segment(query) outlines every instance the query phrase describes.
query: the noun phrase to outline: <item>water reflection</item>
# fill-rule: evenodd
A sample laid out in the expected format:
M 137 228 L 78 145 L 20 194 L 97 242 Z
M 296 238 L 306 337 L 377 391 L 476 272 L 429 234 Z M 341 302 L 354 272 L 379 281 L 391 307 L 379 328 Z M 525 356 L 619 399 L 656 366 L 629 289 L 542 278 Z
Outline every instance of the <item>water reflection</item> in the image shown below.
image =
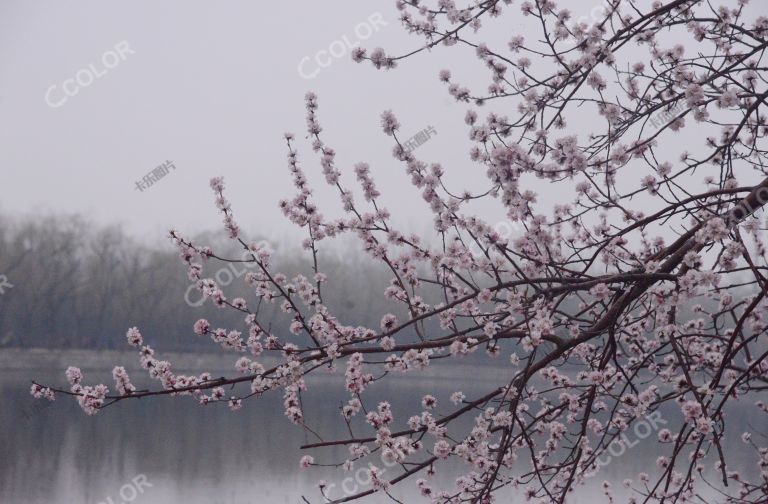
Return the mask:
M 352 474 L 334 470 L 298 470 L 301 443 L 315 441 L 315 437 L 284 419 L 281 395 L 273 393 L 246 403 L 241 411 L 231 412 L 226 406 L 200 407 L 190 398 L 147 399 L 124 402 L 87 418 L 72 400 L 61 396 L 51 405 L 32 400 L 28 390 L 31 376 L 50 383 L 63 383 L 63 374 L 32 372 L 0 373 L 0 439 L 0 501 L 4 504 L 64 503 L 115 504 L 130 502 L 141 504 L 167 503 L 212 504 L 300 503 L 302 494 L 313 504 L 323 502 L 315 484 L 322 478 L 335 485 L 330 494 L 337 499 L 347 490 L 367 488 L 365 473 Z M 470 397 L 488 389 L 490 383 L 465 382 L 457 380 L 392 380 L 381 393 L 389 398 L 396 418 L 403 424 L 424 393 L 436 394 L 445 406 L 451 393 L 460 389 Z M 318 419 L 312 426 L 329 440 L 346 436 L 337 410 L 344 398 L 342 381 L 338 376 L 313 385 L 323 391 L 303 397 L 307 417 Z M 653 442 L 639 443 L 603 469 L 605 473 L 577 492 L 585 498 L 572 502 L 593 502 L 589 495 L 602 497 L 599 485 L 607 478 L 620 496 L 621 480 L 644 470 L 652 472 L 656 455 Z M 415 494 L 415 484 L 408 482 L 392 494 L 407 503 L 428 502 Z M 328 449 L 313 454 L 318 462 L 344 460 L 344 449 Z M 110 384 L 108 373 L 87 373 L 86 382 L 101 380 Z M 738 454 L 738 439 L 726 439 L 726 450 Z M 384 496 L 374 496 L 363 503 L 391 502 Z M 449 480 L 453 471 L 443 471 L 441 477 Z M 138 386 L 148 385 L 136 379 Z M 467 422 L 459 429 L 470 428 Z M 512 497 L 511 489 L 504 500 Z

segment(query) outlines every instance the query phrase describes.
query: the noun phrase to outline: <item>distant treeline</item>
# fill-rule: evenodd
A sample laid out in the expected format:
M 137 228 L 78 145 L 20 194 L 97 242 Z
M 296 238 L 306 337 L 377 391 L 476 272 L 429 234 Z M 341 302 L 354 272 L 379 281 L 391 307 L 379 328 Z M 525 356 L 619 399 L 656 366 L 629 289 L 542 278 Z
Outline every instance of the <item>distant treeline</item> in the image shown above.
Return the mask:
M 207 318 L 213 326 L 247 333 L 243 315 L 231 309 L 218 309 L 209 300 L 199 306 L 202 295 L 188 279 L 186 269 L 170 239 L 166 243 L 153 247 L 144 245 L 115 226 L 99 227 L 78 216 L 59 216 L 13 219 L 0 217 L 0 347 L 21 347 L 127 349 L 125 334 L 129 327 L 138 326 L 149 345 L 161 350 L 188 351 L 214 350 L 218 348 L 210 339 L 196 337 L 192 328 L 196 319 Z M 323 301 L 342 324 L 379 329 L 382 315 L 394 312 L 402 322 L 408 318 L 399 307 L 383 296 L 392 276 L 391 272 L 363 255 L 359 248 L 351 247 L 342 255 L 337 250 L 320 256 L 320 269 L 330 279 L 323 287 Z M 203 278 L 216 278 L 228 298 L 243 297 L 253 310 L 259 300 L 245 281 L 246 267 L 242 264 L 228 264 L 209 259 L 204 265 Z M 287 246 L 271 243 L 274 250 L 272 268 L 292 278 L 299 273 L 311 278 L 311 256 L 297 245 Z M 262 307 L 260 321 L 278 335 L 302 344 L 301 337 L 288 335 L 286 316 L 280 311 L 279 302 Z M 225 257 L 240 258 L 243 252 L 223 235 L 207 233 L 193 238 L 197 245 L 209 245 Z M 440 302 L 440 291 L 430 292 L 430 285 L 425 283 L 421 293 L 429 304 Z M 423 326 L 426 331 L 441 331 L 434 320 Z M 716 311 L 716 303 L 701 300 L 709 310 Z M 578 310 L 567 303 L 559 306 L 560 311 Z M 467 360 L 482 359 L 482 351 Z M 250 240 L 258 242 L 264 237 L 249 236 Z M 687 316 L 701 317 L 683 309 Z
M 176 350 L 200 350 L 217 348 L 213 342 L 193 335 L 192 326 L 198 318 L 207 318 L 216 326 L 245 331 L 242 315 L 228 309 L 217 309 L 207 300 L 203 306 L 190 306 L 201 299 L 200 293 L 192 288 L 176 248 L 169 239 L 166 246 L 151 248 L 143 245 L 117 227 L 99 227 L 78 216 L 49 216 L 22 219 L 0 218 L 0 346 L 67 348 L 127 349 L 125 334 L 129 327 L 138 326 L 149 343 L 159 349 Z M 382 296 L 391 275 L 350 252 L 350 258 L 324 257 L 321 267 L 331 281 L 324 293 L 326 303 L 343 323 L 378 328 L 382 314 L 394 310 L 394 305 Z M 203 277 L 214 277 L 218 272 L 220 281 L 232 283 L 224 289 L 229 299 L 240 295 L 253 305 L 258 301 L 245 282 L 243 265 L 233 265 L 234 270 L 216 261 L 209 261 L 205 266 Z M 274 266 L 290 277 L 297 274 L 311 275 L 310 258 L 298 248 L 285 252 L 276 244 Z M 212 245 L 217 250 L 228 250 L 230 257 L 241 257 L 236 248 L 222 235 L 198 236 L 200 245 Z M 280 334 L 286 333 L 283 316 L 275 306 L 264 311 L 267 322 L 274 321 L 273 332 Z

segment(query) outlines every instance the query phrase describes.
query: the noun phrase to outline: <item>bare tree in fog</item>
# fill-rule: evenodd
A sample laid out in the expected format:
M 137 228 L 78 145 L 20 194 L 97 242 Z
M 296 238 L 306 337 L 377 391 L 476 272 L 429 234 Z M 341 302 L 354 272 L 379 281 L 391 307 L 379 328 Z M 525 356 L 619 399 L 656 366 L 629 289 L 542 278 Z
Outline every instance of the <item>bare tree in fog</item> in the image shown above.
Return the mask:
M 316 95 L 306 96 L 308 135 L 331 191 L 338 191 L 346 213 L 328 218 L 313 202 L 293 135 L 286 135 L 289 169 L 297 193 L 280 203 L 287 219 L 306 230 L 304 246 L 312 275 L 300 275 L 276 268 L 271 255 L 240 230 L 219 177 L 210 182 L 228 235 L 249 254 L 229 257 L 172 231 L 191 278 L 213 304 L 243 316 L 247 334 L 198 319 L 193 331 L 242 356 L 236 362 L 239 377 L 182 376 L 148 346 L 137 328 L 128 330 L 128 342 L 139 349 L 142 364 L 161 385 L 157 390 L 137 391 L 122 368 L 115 368 L 116 393 L 104 385 L 86 385 L 78 368 L 67 370 L 70 390 L 33 385 L 32 394 L 52 398 L 54 393 L 74 395 L 87 414 L 131 397 L 187 395 L 204 405 L 226 401 L 233 410 L 269 391 L 282 389 L 286 416 L 317 438 L 299 464 L 353 467 L 371 460 L 372 488 L 333 501 L 348 502 L 402 484 L 415 485 L 424 497 L 438 503 L 488 503 L 510 486 L 532 501 L 561 503 L 602 470 L 597 461 L 611 443 L 640 420 L 664 409 L 669 425 L 656 436 L 657 464 L 642 473 L 624 475 L 635 502 L 703 502 L 701 491 L 717 491 L 722 502 L 765 502 L 768 498 L 768 453 L 764 396 L 768 374 L 765 339 L 768 317 L 763 208 L 768 199 L 765 147 L 765 100 L 768 94 L 762 58 L 768 44 L 768 17 L 748 15 L 745 0 L 726 8 L 694 0 L 609 2 L 594 26 L 571 23 L 569 13 L 549 0 L 526 1 L 514 8 L 509 1 L 397 1 L 404 27 L 426 42 L 403 57 L 358 48 L 352 57 L 383 69 L 439 45 L 474 54 L 490 72 L 487 89 L 471 89 L 446 70 L 439 74 L 451 96 L 468 107 L 466 122 L 475 170 L 486 172 L 486 188 L 478 193 L 450 187 L 443 174 L 451 169 L 419 159 L 400 143 L 398 120 L 392 112 L 382 114 L 382 130 L 393 139 L 394 154 L 434 217 L 435 244 L 395 230 L 366 163 L 355 165 L 356 193 L 335 163 L 335 150 L 323 140 Z M 318 252 L 326 241 L 347 234 L 356 236 L 372 261 L 389 269 L 391 280 L 383 294 L 402 314 L 382 313 L 379 327 L 352 325 L 327 306 L 326 297 L 340 286 L 325 270 Z M 418 373 L 435 361 L 457 362 L 476 351 L 504 364 L 495 386 L 472 398 L 457 390 L 448 405 L 427 394 L 411 416 L 395 418 L 386 397 L 377 397 L 375 383 L 397 373 Z M 325 440 L 302 409 L 301 395 L 314 393 L 308 375 L 342 368 L 349 399 L 338 413 L 350 436 Z M 256 265 L 245 277 L 252 290 L 247 297 L 232 297 L 204 273 L 212 262 Z M 541 30 L 533 41 L 516 34 L 501 48 L 480 41 L 484 26 L 498 24 L 497 18 L 526 21 Z M 497 219 L 515 223 L 525 230 L 519 238 L 507 241 L 469 210 L 476 199 L 495 199 L 504 207 Z M 730 469 L 722 439 L 742 435 L 744 452 L 758 469 L 754 478 Z M 566 197 L 551 211 L 542 208 L 526 182 L 537 177 L 551 182 Z M 726 413 L 729 403 L 752 404 L 754 432 L 734 432 Z M 447 466 L 452 459 L 466 469 L 453 486 L 438 488 L 426 478 Z M 265 318 L 266 306 L 280 306 L 291 334 L 274 332 Z M 601 118 L 589 132 L 580 127 L 586 113 Z M 266 368 L 260 361 L 262 355 L 278 356 L 281 364 Z M 461 417 L 473 417 L 472 429 L 462 431 L 455 426 Z M 336 460 L 333 447 L 346 447 L 349 455 Z M 669 156 L 683 141 L 690 151 Z M 397 467 L 383 476 L 381 462 Z M 479 115 L 480 104 L 497 110 Z

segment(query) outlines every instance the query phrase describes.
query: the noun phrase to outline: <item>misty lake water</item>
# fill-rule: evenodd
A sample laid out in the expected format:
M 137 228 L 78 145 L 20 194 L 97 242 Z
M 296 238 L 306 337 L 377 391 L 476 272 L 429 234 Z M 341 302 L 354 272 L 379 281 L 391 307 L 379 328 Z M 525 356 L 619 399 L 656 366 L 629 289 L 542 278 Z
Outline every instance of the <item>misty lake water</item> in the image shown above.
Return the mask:
M 224 404 L 202 407 L 189 397 L 141 399 L 121 402 L 92 417 L 85 416 L 72 398 L 60 397 L 53 403 L 34 401 L 28 393 L 31 378 L 64 386 L 63 370 L 17 370 L 0 372 L 0 504 L 72 503 L 95 504 L 164 504 L 168 503 L 207 504 L 303 503 L 302 495 L 312 504 L 324 502 L 315 485 L 322 478 L 335 485 L 329 496 L 339 498 L 351 491 L 368 489 L 368 478 L 360 462 L 353 473 L 320 468 L 299 471 L 300 445 L 317 439 L 283 417 L 282 396 L 275 392 L 245 403 L 241 411 L 231 412 Z M 402 428 L 425 392 L 435 394 L 442 406 L 437 412 L 448 411 L 450 393 L 460 389 L 470 398 L 498 385 L 488 379 L 467 380 L 467 372 L 450 379 L 401 378 L 377 384 L 376 397 L 386 397 L 392 404 L 396 422 L 393 430 Z M 656 454 L 655 432 L 648 440 L 638 442 L 602 469 L 570 502 L 608 502 L 599 486 L 604 479 L 610 481 L 617 496 L 622 496 L 621 482 L 625 477 L 636 478 L 638 471 L 653 472 Z M 343 398 L 343 373 L 310 384 L 315 392 L 302 398 L 307 417 L 316 419 L 310 426 L 326 439 L 342 439 L 347 433 L 338 411 Z M 414 479 L 397 486 L 392 494 L 407 504 L 429 501 L 416 495 Z M 311 452 L 318 463 L 343 461 L 345 451 L 325 448 Z M 744 446 L 734 437 L 725 440 L 725 450 L 740 465 L 739 454 Z M 107 372 L 86 372 L 85 383 L 112 383 Z M 452 488 L 453 472 L 438 469 L 435 484 L 443 483 Z M 359 502 L 368 503 L 393 502 L 384 495 L 375 495 Z M 515 495 L 511 490 L 500 494 L 499 502 L 512 502 Z M 132 479 L 146 477 L 138 493 Z M 391 478 L 399 474 L 396 466 L 384 473 Z M 149 385 L 133 372 L 137 386 Z M 755 432 L 766 432 L 765 424 L 751 427 Z M 371 431 L 358 429 L 355 434 L 370 435 Z M 755 467 L 751 456 L 743 465 Z M 746 427 L 750 419 L 737 418 Z M 374 464 L 384 467 L 377 457 Z

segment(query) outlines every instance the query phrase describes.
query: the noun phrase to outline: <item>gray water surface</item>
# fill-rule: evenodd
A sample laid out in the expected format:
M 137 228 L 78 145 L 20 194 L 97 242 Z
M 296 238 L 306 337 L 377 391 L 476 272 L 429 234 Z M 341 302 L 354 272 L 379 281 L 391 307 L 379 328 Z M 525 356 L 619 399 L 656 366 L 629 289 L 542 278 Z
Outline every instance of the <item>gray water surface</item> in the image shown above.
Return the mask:
M 281 393 L 272 393 L 245 403 L 243 409 L 232 413 L 224 404 L 202 407 L 189 397 L 146 398 L 118 403 L 89 418 L 70 397 L 59 397 L 52 403 L 34 400 L 29 394 L 30 379 L 61 385 L 66 384 L 62 370 L 28 371 L 0 372 L 0 504 L 74 503 L 93 504 L 164 504 L 168 503 L 209 504 L 303 503 L 302 495 L 312 504 L 324 502 L 315 485 L 322 478 L 335 485 L 330 494 L 334 499 L 369 487 L 363 464 L 353 473 L 319 468 L 299 471 L 300 444 L 317 440 L 312 435 L 284 418 Z M 461 376 L 446 380 L 421 380 L 415 375 L 378 384 L 375 392 L 391 402 L 396 419 L 393 430 L 400 429 L 419 406 L 422 394 L 435 393 L 444 413 L 450 406 L 449 395 L 459 389 L 469 397 L 486 392 L 495 384 L 481 380 L 469 382 Z M 621 481 L 642 471 L 653 472 L 658 446 L 653 438 L 634 445 L 608 465 L 585 487 L 578 487 L 572 502 L 608 502 L 599 487 L 603 480 L 610 481 L 617 495 L 622 495 Z M 307 417 L 315 419 L 311 427 L 326 439 L 342 439 L 348 434 L 337 410 L 345 397 L 342 373 L 310 385 L 316 392 L 302 397 Z M 406 504 L 430 501 L 416 495 L 415 478 L 398 486 L 393 494 Z M 323 449 L 310 452 L 317 462 L 343 462 L 345 450 Z M 108 373 L 86 373 L 85 383 L 112 383 Z M 725 438 L 725 448 L 739 460 L 740 440 Z M 451 486 L 455 471 L 438 471 L 437 483 Z M 374 495 L 361 503 L 393 502 L 383 495 Z M 500 502 L 512 502 L 512 489 L 500 495 Z M 133 379 L 139 387 L 150 384 L 137 376 Z M 399 474 L 397 466 L 386 470 L 389 477 Z M 356 435 L 371 435 L 371 430 L 358 429 Z M 472 418 L 457 427 L 468 428 Z M 373 462 L 384 468 L 378 457 Z

